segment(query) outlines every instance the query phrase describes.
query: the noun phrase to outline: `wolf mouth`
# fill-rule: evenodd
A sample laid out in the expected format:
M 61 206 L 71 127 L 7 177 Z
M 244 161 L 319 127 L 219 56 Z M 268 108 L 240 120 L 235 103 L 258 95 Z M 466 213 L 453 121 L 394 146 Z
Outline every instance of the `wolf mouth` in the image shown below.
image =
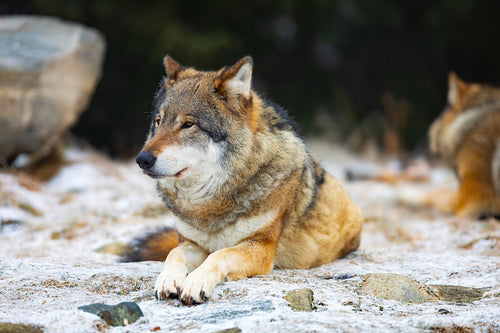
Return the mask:
M 187 167 L 183 169 L 174 175 L 173 176 L 174 178 L 178 178 L 182 177 L 182 176 L 188 168 L 189 167 Z
M 187 167 L 172 175 L 161 174 L 151 170 L 143 170 L 143 173 L 147 175 L 152 178 L 157 179 L 167 178 L 172 177 L 177 178 L 181 178 L 183 174 L 187 171 L 188 167 Z

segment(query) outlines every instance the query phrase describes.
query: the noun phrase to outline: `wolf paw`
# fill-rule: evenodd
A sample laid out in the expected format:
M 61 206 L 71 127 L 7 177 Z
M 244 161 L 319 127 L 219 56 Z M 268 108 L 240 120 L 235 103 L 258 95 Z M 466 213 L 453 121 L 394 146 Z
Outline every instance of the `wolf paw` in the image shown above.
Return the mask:
M 162 300 L 169 298 L 177 298 L 181 293 L 182 287 L 187 275 L 187 271 L 175 270 L 169 270 L 164 268 L 160 275 L 158 277 L 155 284 L 155 295 L 157 299 Z
M 183 285 L 181 294 L 180 299 L 184 304 L 189 305 L 200 304 L 205 302 L 211 296 L 216 285 L 218 281 L 215 275 L 201 271 L 196 270 L 187 276 L 187 277 Z

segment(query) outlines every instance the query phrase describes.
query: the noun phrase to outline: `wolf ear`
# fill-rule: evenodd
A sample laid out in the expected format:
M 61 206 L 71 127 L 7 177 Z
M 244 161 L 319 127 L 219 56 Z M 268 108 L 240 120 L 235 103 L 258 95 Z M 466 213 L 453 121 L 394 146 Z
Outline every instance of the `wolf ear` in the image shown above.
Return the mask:
M 168 55 L 166 55 L 163 60 L 165 69 L 169 80 L 176 80 L 179 72 L 185 68 L 181 65 L 171 57 Z
M 457 101 L 459 101 L 464 92 L 465 92 L 467 84 L 463 81 L 452 71 L 450 71 L 448 77 L 448 83 L 449 87 L 448 94 L 448 102 L 450 105 L 454 105 Z
M 228 97 L 237 96 L 239 95 L 249 99 L 250 95 L 253 60 L 249 55 L 240 60 L 233 66 L 223 70 L 220 76 L 215 83 L 215 89 L 222 95 Z

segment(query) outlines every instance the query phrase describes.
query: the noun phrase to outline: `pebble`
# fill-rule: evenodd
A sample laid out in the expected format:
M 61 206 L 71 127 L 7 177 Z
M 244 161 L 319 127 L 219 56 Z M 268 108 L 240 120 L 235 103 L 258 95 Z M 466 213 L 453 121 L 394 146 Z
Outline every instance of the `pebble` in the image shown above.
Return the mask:
M 290 307 L 295 311 L 304 311 L 311 312 L 313 309 L 312 303 L 313 299 L 313 291 L 307 288 L 303 288 L 298 290 L 292 291 L 283 297 L 286 300 L 290 303 Z

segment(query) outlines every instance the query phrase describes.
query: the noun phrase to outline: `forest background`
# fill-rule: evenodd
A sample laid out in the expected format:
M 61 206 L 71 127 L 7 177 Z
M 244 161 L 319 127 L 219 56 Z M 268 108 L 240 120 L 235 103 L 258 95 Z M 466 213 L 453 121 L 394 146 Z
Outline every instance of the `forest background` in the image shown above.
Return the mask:
M 202 69 L 215 69 L 232 64 L 245 55 L 251 55 L 254 60 L 254 87 L 267 97 L 286 108 L 299 123 L 306 135 L 324 135 L 359 151 L 371 140 L 379 147 L 393 153 L 425 151 L 427 127 L 446 105 L 447 75 L 452 70 L 466 81 L 500 84 L 500 28 L 500 2 L 492 0 L 432 0 L 412 1 L 324 0 L 230 1 L 154 0 L 150 1 L 74 0 L 10 0 L 0 2 L 0 14 L 52 15 L 87 25 L 103 32 L 108 44 L 102 78 L 90 106 L 73 130 L 75 134 L 111 156 L 129 158 L 141 148 L 148 126 L 147 114 L 151 111 L 153 97 L 164 72 L 161 61 L 167 53 L 184 65 Z

